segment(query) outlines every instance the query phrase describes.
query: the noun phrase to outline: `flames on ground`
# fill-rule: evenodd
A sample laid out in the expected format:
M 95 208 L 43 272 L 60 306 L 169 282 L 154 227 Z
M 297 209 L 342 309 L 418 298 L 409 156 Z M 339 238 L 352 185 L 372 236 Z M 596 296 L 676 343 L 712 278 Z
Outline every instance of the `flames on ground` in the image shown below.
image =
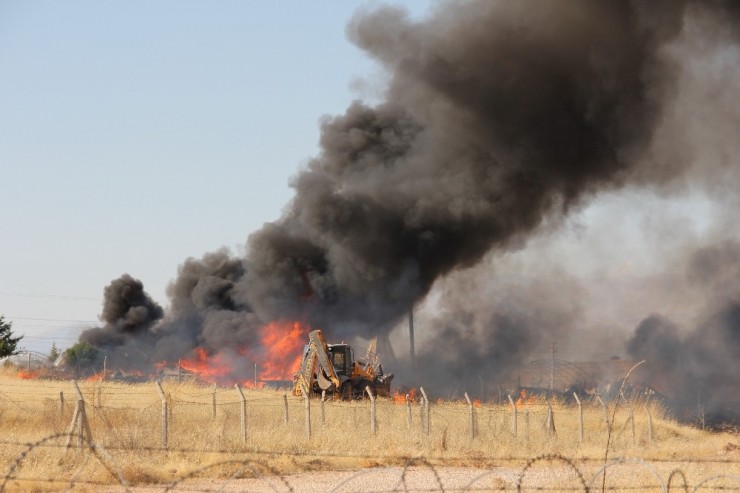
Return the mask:
M 259 354 L 249 347 L 238 348 L 234 351 L 225 350 L 209 355 L 204 348 L 195 348 L 193 358 L 183 358 L 175 362 L 163 362 L 156 364 L 160 369 L 176 367 L 198 377 L 199 381 L 225 385 L 237 383 L 244 387 L 260 387 L 269 382 L 285 382 L 292 381 L 293 375 L 299 368 L 304 346 L 308 338 L 309 328 L 299 322 L 271 322 L 260 329 L 261 337 Z M 243 377 L 250 371 L 249 365 L 253 365 L 255 373 L 251 379 Z
M 115 379 L 128 380 L 139 380 L 154 379 L 164 377 L 195 378 L 198 382 L 229 386 L 237 384 L 243 387 L 262 387 L 268 384 L 282 384 L 292 381 L 294 374 L 299 368 L 310 327 L 297 321 L 275 321 L 258 328 L 259 345 L 228 348 L 210 352 L 203 347 L 196 347 L 191 352 L 175 360 L 164 360 L 153 362 L 149 365 L 143 365 L 137 359 L 137 366 L 133 368 L 124 361 L 117 366 L 109 364 L 104 354 L 102 362 L 99 356 L 95 366 L 104 365 L 106 369 L 100 369 L 87 378 L 91 380 Z M 31 372 L 21 371 L 18 375 L 22 378 L 35 378 L 39 376 Z

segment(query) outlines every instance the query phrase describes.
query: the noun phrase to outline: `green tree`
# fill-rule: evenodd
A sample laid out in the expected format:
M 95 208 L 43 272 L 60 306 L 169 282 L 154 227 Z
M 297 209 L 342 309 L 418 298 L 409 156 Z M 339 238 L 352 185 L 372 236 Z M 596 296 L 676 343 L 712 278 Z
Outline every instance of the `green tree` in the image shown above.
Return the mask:
M 60 352 L 55 343 L 54 341 L 51 348 L 48 358 L 48 359 L 52 364 L 56 361 L 60 354 Z
M 64 353 L 66 362 L 68 366 L 79 370 L 89 369 L 100 359 L 101 353 L 96 347 L 86 342 L 79 342 L 69 348 Z
M 22 336 L 14 337 L 12 330 L 12 322 L 6 322 L 4 316 L 0 314 L 0 357 L 5 357 L 13 355 L 17 353 L 16 347 L 18 342 L 24 337 Z

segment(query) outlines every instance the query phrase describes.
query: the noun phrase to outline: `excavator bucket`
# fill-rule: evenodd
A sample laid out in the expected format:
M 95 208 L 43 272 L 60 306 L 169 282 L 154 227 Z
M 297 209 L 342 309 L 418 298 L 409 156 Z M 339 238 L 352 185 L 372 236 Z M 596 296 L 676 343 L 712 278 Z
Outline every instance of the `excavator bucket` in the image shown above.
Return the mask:
M 335 390 L 335 386 L 331 379 L 325 375 L 323 371 L 318 371 L 316 380 L 318 385 L 321 390 L 327 391 L 331 391 Z

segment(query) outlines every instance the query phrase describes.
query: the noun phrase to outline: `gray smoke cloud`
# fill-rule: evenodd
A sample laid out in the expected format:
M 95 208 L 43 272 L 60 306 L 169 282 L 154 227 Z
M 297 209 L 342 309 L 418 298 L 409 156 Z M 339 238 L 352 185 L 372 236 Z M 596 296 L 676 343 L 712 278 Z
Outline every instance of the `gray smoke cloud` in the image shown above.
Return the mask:
M 712 423 L 740 421 L 738 412 L 740 401 L 740 286 L 737 281 L 740 271 L 740 242 L 726 241 L 696 251 L 689 259 L 686 278 L 705 294 L 709 304 L 695 325 L 687 327 L 685 331 L 666 318 L 656 315 L 650 316 L 639 324 L 627 345 L 628 352 L 634 359 L 645 360 L 646 379 L 652 382 L 671 399 L 672 407 L 682 418 L 689 419 L 703 418 Z
M 532 355 L 547 352 L 553 342 L 563 343 L 570 330 L 583 316 L 581 303 L 582 287 L 576 282 L 566 279 L 555 281 L 549 276 L 537 278 L 481 275 L 488 269 L 476 267 L 458 273 L 433 292 L 434 299 L 427 303 L 432 309 L 419 311 L 416 321 L 419 344 L 415 361 L 401 360 L 395 366 L 402 382 L 421 382 L 435 394 L 448 398 L 461 398 L 464 392 L 486 399 L 498 394 L 498 387 L 511 390 L 516 384 L 523 365 Z M 435 382 L 431 386 L 425 382 Z
M 731 2 L 628 2 L 574 1 L 565 3 L 477 0 L 441 4 L 433 15 L 420 21 L 412 20 L 402 8 L 382 7 L 358 12 L 346 30 L 351 40 L 384 66 L 390 78 L 384 101 L 374 106 L 357 101 L 343 114 L 322 119 L 319 155 L 293 178 L 295 194 L 282 217 L 249 236 L 247 258 L 235 258 L 223 251 L 186 261 L 168 291 L 172 307 L 160 322 L 137 332 L 117 329 L 97 332 L 127 340 L 146 340 L 148 354 L 171 360 L 199 345 L 212 351 L 255 344 L 259 325 L 275 319 L 298 319 L 325 330 L 333 338 L 387 336 L 412 307 L 422 302 L 438 282 L 459 270 L 478 266 L 487 255 L 524 249 L 532 238 L 554 229 L 603 193 L 635 186 L 678 195 L 692 184 L 718 189 L 718 183 L 738 183 L 731 150 L 740 121 L 734 100 L 740 80 L 737 74 L 739 9 Z M 420 351 L 420 366 L 440 375 L 439 385 L 467 384 L 466 369 L 476 365 L 489 375 L 501 375 L 541 345 L 541 339 L 566 334 L 585 310 L 567 299 L 568 289 L 544 288 L 533 281 L 488 304 L 468 289 L 451 288 L 431 324 L 449 352 Z M 649 342 L 670 336 L 672 328 L 650 329 L 666 324 L 649 322 L 637 335 Z M 666 352 L 656 347 L 651 354 L 658 356 Z

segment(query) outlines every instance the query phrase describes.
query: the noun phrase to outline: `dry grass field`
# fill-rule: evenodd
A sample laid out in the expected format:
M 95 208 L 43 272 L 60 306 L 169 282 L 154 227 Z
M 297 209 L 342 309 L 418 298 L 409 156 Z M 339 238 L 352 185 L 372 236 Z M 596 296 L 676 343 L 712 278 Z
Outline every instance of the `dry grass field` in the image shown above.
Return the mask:
M 604 465 L 608 431 L 600 404 L 583 402 L 583 441 L 579 439 L 578 407 L 552 402 L 555 434 L 544 429 L 548 407 L 546 402 L 529 401 L 518 406 L 516 437 L 513 432 L 511 406 L 488 403 L 474 405 L 475 437 L 471 439 L 469 407 L 465 401 L 431 403 L 428 435 L 423 422 L 424 407 L 417 402 L 411 403 L 410 424 L 407 403 L 376 399 L 377 430 L 371 431 L 370 400 L 348 402 L 326 401 L 322 420 L 321 401 L 310 400 L 310 438 L 306 428 L 304 399 L 287 394 L 287 424 L 285 391 L 246 389 L 246 442 L 242 430 L 242 400 L 236 389 L 166 381 L 162 383 L 166 404 L 166 438 L 163 434 L 163 401 L 155 383 L 79 382 L 94 449 L 78 446 L 79 421 L 72 426 L 77 398 L 74 382 L 42 379 L 24 380 L 6 372 L 0 378 L 0 417 L 3 427 L 1 455 L 4 491 L 44 491 L 69 489 L 72 482 L 78 490 L 94 491 L 124 480 L 128 485 L 167 484 L 184 477 L 217 479 L 288 474 L 309 471 L 343 470 L 406 465 L 410 459 L 427 467 L 493 468 L 504 465 L 520 473 L 529 459 L 549 453 L 553 458 L 532 463 L 526 477 L 540 477 L 544 484 L 562 486 L 576 481 L 565 459 L 571 460 L 588 480 Z M 609 439 L 608 460 L 620 458 L 627 460 L 607 469 L 607 488 L 633 490 L 637 484 L 655 485 L 659 476 L 665 483 L 673 469 L 680 469 L 691 485 L 714 475 L 740 475 L 740 440 L 734 432 L 715 433 L 683 426 L 666 417 L 665 411 L 653 404 L 648 405 L 652 419 L 652 438 L 644 403 L 623 403 L 609 406 L 609 420 L 613 420 Z M 740 481 L 727 479 L 710 482 L 712 487 L 740 488 Z M 634 431 L 628 415 L 633 407 Z

